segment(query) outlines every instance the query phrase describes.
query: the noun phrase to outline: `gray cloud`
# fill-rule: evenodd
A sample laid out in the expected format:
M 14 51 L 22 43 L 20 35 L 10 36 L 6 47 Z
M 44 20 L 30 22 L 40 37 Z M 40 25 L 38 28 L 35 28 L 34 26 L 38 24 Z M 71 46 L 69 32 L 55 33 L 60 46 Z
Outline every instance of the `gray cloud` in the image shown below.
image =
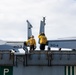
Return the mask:
M 76 20 L 75 22 L 76 18 L 76 1 L 74 0 L 30 0 L 32 1 L 28 0 L 10 0 L 12 1 L 8 0 L 7 1 L 5 0 L 0 0 L 0 11 L 1 9 L 0 14 L 0 39 L 7 40 L 12 40 L 10 39 L 17 40 L 26 40 L 27 38 L 27 25 L 26 20 L 28 19 L 31 23 L 33 26 L 33 34 L 34 34 L 36 39 L 38 39 L 37 37 L 39 32 L 39 28 L 40 20 L 42 20 L 42 17 L 45 16 L 46 16 L 46 34 L 49 40 L 50 39 L 51 39 L 63 37 L 76 36 L 75 31 L 76 33 Z M 50 31 L 50 35 L 49 33 Z

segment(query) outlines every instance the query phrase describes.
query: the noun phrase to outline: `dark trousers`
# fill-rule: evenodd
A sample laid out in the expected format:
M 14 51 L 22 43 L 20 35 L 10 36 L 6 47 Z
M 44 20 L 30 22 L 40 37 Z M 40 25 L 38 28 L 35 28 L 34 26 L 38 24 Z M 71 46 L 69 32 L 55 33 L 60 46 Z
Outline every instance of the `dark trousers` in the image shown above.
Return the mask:
M 40 44 L 40 50 L 45 50 L 45 44 Z
M 34 51 L 34 45 L 30 45 L 30 51 Z

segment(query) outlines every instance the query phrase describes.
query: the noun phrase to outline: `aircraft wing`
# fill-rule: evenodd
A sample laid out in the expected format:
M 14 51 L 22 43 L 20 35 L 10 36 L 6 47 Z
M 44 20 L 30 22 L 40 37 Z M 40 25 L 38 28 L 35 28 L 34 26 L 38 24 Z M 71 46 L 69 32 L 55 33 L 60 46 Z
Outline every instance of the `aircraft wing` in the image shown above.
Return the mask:
M 0 45 L 2 45 L 6 43 L 6 41 L 0 40 Z
M 76 49 L 76 39 L 64 39 L 66 40 L 62 39 L 63 40 L 59 39 L 61 40 L 48 40 L 48 44 L 47 44 L 50 49 L 50 47 L 59 48 L 65 48 L 72 49 Z
M 24 41 L 0 41 L 0 50 L 9 50 L 13 49 L 15 51 L 19 51 L 17 50 L 24 47 Z

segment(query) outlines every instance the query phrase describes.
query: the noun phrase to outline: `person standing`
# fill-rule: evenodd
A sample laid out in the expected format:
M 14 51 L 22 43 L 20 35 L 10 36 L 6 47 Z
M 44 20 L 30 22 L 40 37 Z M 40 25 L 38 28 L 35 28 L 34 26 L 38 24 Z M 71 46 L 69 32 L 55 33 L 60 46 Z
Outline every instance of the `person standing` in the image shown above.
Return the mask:
M 40 34 L 39 33 L 38 39 L 39 37 L 40 46 L 40 50 L 45 50 L 45 46 L 47 42 L 47 38 L 43 32 Z
M 26 44 L 30 46 L 30 52 L 35 50 L 36 46 L 36 40 L 35 40 L 33 35 L 29 38 L 31 39 L 28 39 L 26 43 L 28 43 Z

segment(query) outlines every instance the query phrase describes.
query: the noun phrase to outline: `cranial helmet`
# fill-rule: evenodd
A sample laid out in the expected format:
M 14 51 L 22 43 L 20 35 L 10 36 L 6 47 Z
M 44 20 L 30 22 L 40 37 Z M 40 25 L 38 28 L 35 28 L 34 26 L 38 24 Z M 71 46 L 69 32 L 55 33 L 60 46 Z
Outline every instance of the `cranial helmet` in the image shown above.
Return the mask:
M 32 38 L 34 38 L 33 34 L 31 37 Z
M 45 33 L 43 32 L 40 33 L 41 35 Z

